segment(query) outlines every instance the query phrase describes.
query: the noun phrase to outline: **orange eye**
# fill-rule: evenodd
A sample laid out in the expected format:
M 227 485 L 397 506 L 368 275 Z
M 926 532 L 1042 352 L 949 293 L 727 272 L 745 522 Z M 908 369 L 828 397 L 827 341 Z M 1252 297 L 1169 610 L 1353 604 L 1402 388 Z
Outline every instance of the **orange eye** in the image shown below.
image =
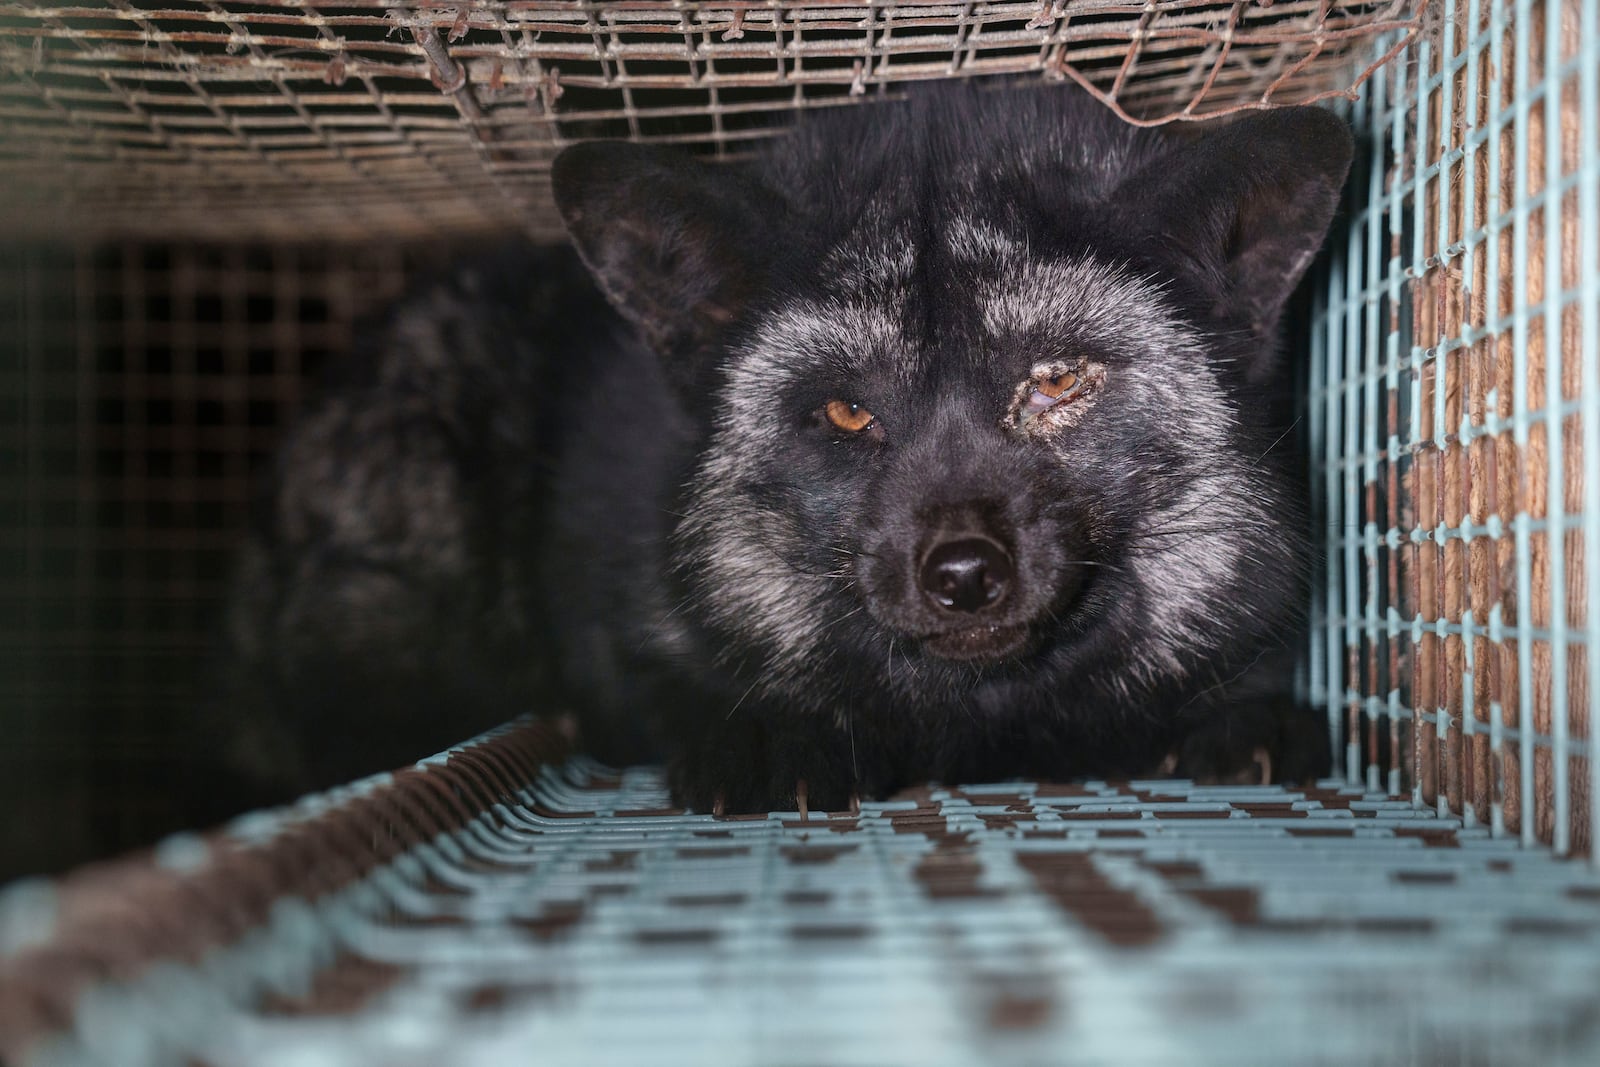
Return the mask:
M 1078 380 L 1077 375 L 1071 372 L 1065 372 L 1058 376 L 1041 379 L 1034 387 L 1036 391 L 1052 399 L 1057 398 L 1075 387 Z
M 828 402 L 824 407 L 823 412 L 828 422 L 838 429 L 850 433 L 858 433 L 867 429 L 873 424 L 875 417 L 871 412 L 858 404 L 835 399 Z

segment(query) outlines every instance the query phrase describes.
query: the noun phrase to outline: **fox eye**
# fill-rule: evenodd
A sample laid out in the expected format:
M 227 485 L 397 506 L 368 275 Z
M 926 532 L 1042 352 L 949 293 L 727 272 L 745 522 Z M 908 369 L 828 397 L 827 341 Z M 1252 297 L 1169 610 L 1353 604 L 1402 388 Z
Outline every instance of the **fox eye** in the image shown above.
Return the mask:
M 1069 371 L 1053 377 L 1042 379 L 1035 384 L 1035 392 L 1040 393 L 1052 399 L 1059 399 L 1066 393 L 1075 389 L 1078 381 L 1077 375 Z
M 1034 381 L 1030 392 L 1019 413 L 1021 421 L 1025 423 L 1030 419 L 1062 403 L 1072 401 L 1081 391 L 1081 380 L 1075 372 L 1067 371 L 1054 376 L 1039 378 Z
M 839 430 L 854 434 L 863 432 L 873 426 L 875 419 L 873 413 L 857 403 L 835 399 L 829 401 L 823 408 L 824 416 L 830 424 Z

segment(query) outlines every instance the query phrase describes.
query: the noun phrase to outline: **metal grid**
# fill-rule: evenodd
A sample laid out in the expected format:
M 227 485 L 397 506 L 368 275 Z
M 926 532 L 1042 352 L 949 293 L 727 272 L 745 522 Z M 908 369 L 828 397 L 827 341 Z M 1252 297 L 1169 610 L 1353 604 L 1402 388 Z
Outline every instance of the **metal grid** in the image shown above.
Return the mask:
M 485 0 L 447 6 L 379 0 L 85 0 L 79 3 L 12 3 L 0 15 L 0 182 L 7 184 L 0 220 L 7 232 L 213 239 L 401 236 L 524 227 L 543 237 L 560 231 L 542 179 L 556 150 L 575 139 L 625 137 L 736 154 L 785 125 L 792 111 L 887 95 L 919 79 L 1005 75 L 1077 81 L 1128 117 L 1154 122 L 1309 100 L 1350 89 L 1375 38 L 1416 32 L 1425 0 L 1026 0 L 976 3 L 939 0 L 720 3 Z
M 155 829 L 174 825 L 169 793 L 172 762 L 189 742 L 183 713 L 198 697 L 201 668 L 251 499 L 253 479 L 321 361 L 349 349 L 356 319 L 397 294 L 408 272 L 421 262 L 421 250 L 399 247 L 131 245 L 0 249 L 0 729 L 0 787 L 10 816 L 0 822 L 0 875 L 58 866 L 144 842 Z
M 64 880 L 15 886 L 0 901 L 0 1057 L 24 1067 L 349 1063 L 497 1065 L 533 1057 L 565 1064 L 913 1064 L 1595 1063 L 1600 1050 L 1600 876 L 1399 800 L 1342 787 L 1201 789 L 1173 781 L 925 789 L 851 813 L 782 813 L 725 820 L 670 811 L 659 775 L 562 760 L 563 737 L 544 723 L 523 723 L 412 769 L 235 823 L 224 838 L 173 838 L 154 855 Z
M 1357 125 L 1371 130 L 1371 165 L 1359 188 L 1347 243 L 1335 253 L 1314 326 L 1310 423 L 1327 535 L 1328 579 L 1319 592 L 1309 678 L 1312 697 L 1327 707 L 1349 778 L 1461 813 L 1467 825 L 1553 844 L 1556 853 L 1590 850 L 1600 802 L 1600 732 L 1590 728 L 1590 695 L 1600 687 L 1600 610 L 1600 565 L 1600 468 L 1600 7 L 1595 0 L 1447 0 L 1442 35 L 1415 45 L 1405 67 L 1379 73 L 1353 112 Z

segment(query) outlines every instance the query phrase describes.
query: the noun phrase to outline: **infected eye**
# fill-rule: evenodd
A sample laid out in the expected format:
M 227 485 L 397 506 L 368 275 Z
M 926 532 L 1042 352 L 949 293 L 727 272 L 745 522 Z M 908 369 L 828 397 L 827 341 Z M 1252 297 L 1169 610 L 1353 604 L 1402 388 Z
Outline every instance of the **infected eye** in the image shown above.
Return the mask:
M 1020 419 L 1024 422 L 1062 403 L 1071 401 L 1081 393 L 1081 379 L 1076 373 L 1068 371 L 1054 376 L 1037 379 L 1032 384 L 1032 388 L 1019 413 Z
M 1078 381 L 1077 375 L 1069 371 L 1054 377 L 1043 379 L 1035 384 L 1035 391 L 1053 399 L 1060 399 L 1063 394 L 1075 389 Z
M 828 402 L 823 409 L 824 416 L 830 424 L 839 430 L 854 434 L 862 432 L 873 426 L 875 419 L 873 413 L 856 403 L 835 399 Z

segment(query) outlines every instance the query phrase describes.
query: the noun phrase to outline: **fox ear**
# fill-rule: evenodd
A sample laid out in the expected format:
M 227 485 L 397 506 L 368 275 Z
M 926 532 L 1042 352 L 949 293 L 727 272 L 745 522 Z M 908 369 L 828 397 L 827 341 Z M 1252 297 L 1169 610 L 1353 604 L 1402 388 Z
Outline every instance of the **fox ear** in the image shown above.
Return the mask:
M 689 373 L 693 354 L 713 343 L 759 287 L 770 243 L 765 237 L 776 201 L 746 177 L 666 150 L 620 142 L 594 142 L 569 147 L 556 158 L 551 171 L 555 201 L 579 253 L 612 304 L 639 327 L 647 341 L 680 373 Z
M 1305 107 L 1253 113 L 1211 132 L 1133 176 L 1119 191 L 1125 206 L 1155 221 L 1158 239 L 1192 263 L 1214 297 L 1218 316 L 1245 323 L 1260 339 L 1273 339 L 1285 304 L 1321 246 L 1339 200 L 1352 155 L 1352 138 L 1345 123 L 1325 110 Z

